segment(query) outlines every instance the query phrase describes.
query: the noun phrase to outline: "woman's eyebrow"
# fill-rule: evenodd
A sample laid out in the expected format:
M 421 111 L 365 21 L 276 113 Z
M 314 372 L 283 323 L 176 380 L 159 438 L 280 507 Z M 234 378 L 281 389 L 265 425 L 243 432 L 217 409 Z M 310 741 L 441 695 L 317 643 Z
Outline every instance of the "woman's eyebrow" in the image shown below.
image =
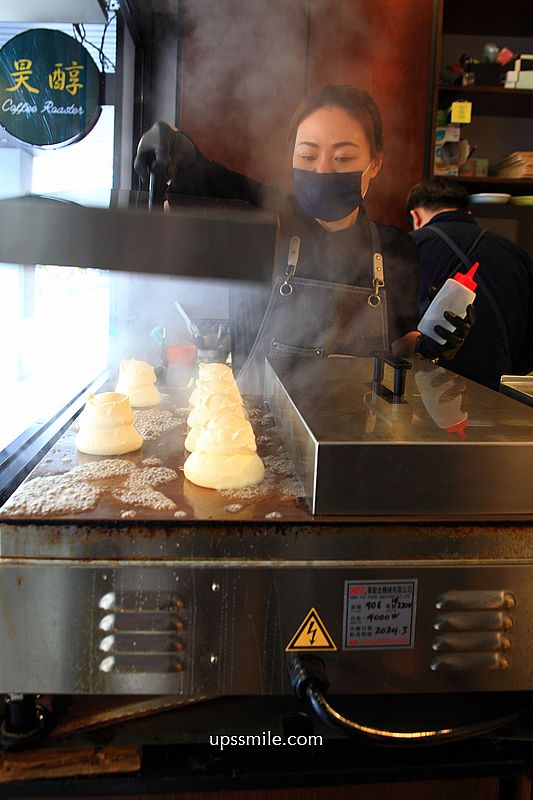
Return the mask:
M 356 148 L 360 148 L 360 145 L 354 142 L 347 140 L 345 141 L 336 142 L 331 147 L 336 148 L 347 146 L 352 146 Z M 297 146 L 301 146 L 303 145 L 319 149 L 319 145 L 317 143 L 310 141 L 301 141 L 297 143 Z

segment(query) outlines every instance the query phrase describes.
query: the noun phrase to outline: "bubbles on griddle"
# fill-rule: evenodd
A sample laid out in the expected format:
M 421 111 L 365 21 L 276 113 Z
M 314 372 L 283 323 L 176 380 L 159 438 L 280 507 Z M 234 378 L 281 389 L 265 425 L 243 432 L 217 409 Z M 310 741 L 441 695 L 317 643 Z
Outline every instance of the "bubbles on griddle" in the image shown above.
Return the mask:
M 281 477 L 286 477 L 294 475 L 294 468 L 291 461 L 286 454 L 264 456 L 263 460 L 266 468 L 274 475 Z
M 265 519 L 279 519 L 283 518 L 283 514 L 277 511 L 273 511 L 266 514 L 265 515 Z
M 287 499 L 292 499 L 305 500 L 305 494 L 302 483 L 296 475 L 288 476 L 282 483 L 279 490 L 282 498 Z
M 68 475 L 37 477 L 21 485 L 3 506 L 2 511 L 14 515 L 32 515 L 36 516 L 74 514 L 90 511 L 95 508 L 103 492 L 103 488 L 94 486 L 85 481 L 69 479 Z
M 233 513 L 237 513 L 243 509 L 244 507 L 242 504 L 238 503 L 233 503 L 225 506 L 224 509 L 226 512 Z
M 70 476 L 75 480 L 96 480 L 128 476 L 135 468 L 135 464 L 129 460 L 108 458 L 99 461 L 86 463 L 75 467 L 69 472 L 64 474 Z
M 152 487 L 171 482 L 178 477 L 178 473 L 168 467 L 148 467 L 132 470 L 123 486 L 116 488 L 112 493 L 115 498 L 130 505 L 146 507 L 158 511 L 176 509 L 176 504 L 161 492 L 157 491 Z
M 237 490 L 223 490 L 219 493 L 226 497 L 241 501 L 248 501 L 253 502 L 267 499 L 269 497 L 281 497 L 284 501 L 300 499 L 304 494 L 302 485 L 295 473 L 292 463 L 287 456 L 267 456 L 263 459 L 265 467 L 265 476 L 262 482 L 256 485 Z
M 178 519 L 181 518 L 183 518 L 187 516 L 187 512 L 183 510 L 178 510 L 176 511 L 175 511 L 173 516 Z
M 93 510 L 107 491 L 115 498 L 126 505 L 146 507 L 158 511 L 173 511 L 176 507 L 175 503 L 154 487 L 174 481 L 178 478 L 178 473 L 170 468 L 159 466 L 146 466 L 138 469 L 130 460 L 109 458 L 80 465 L 61 475 L 36 478 L 21 485 L 4 506 L 3 511 L 17 515 L 26 514 L 41 516 L 76 514 Z M 121 518 L 127 519 L 132 518 L 121 513 Z
M 130 510 L 125 510 L 121 512 L 121 515 L 120 515 L 122 519 L 133 519 L 137 517 L 137 512 L 133 509 L 128 509 Z
M 120 500 L 124 503 L 136 506 L 140 506 L 150 508 L 157 511 L 172 510 L 176 509 L 176 504 L 162 493 L 147 486 L 131 488 L 127 485 L 114 490 L 112 494 L 115 498 Z
M 161 467 L 147 467 L 140 469 L 136 469 L 131 472 L 125 485 L 132 489 L 137 488 L 143 488 L 147 486 L 156 486 L 170 482 L 176 479 L 178 476 L 177 472 L 167 467 L 159 466 Z
M 148 457 L 144 459 L 140 462 L 145 466 L 158 466 L 162 465 L 162 461 L 160 458 L 156 457 Z
M 264 409 L 254 406 L 248 406 L 244 402 L 244 406 L 249 419 L 251 422 L 257 420 L 261 419 L 264 413 Z
M 174 430 L 180 426 L 181 421 L 174 416 L 170 411 L 162 409 L 144 409 L 142 410 L 134 410 L 134 423 L 135 427 L 141 434 L 145 440 L 155 440 L 164 433 L 168 431 Z

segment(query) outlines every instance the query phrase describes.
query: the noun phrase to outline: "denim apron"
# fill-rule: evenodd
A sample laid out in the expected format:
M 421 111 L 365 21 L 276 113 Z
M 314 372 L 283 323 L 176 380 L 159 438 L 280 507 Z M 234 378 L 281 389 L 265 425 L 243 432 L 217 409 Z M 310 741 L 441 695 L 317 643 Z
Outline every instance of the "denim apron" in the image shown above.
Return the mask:
M 249 355 L 237 377 L 237 382 L 243 394 L 262 394 L 263 388 L 265 357 L 321 358 L 337 355 L 368 356 L 373 350 L 389 350 L 384 269 L 379 233 L 376 224 L 368 220 L 372 249 L 369 265 L 369 272 L 372 278 L 372 288 L 349 285 L 301 277 L 297 275 L 300 238 L 294 235 L 290 240 L 287 267 L 284 276 L 278 276 L 275 280 L 261 325 Z

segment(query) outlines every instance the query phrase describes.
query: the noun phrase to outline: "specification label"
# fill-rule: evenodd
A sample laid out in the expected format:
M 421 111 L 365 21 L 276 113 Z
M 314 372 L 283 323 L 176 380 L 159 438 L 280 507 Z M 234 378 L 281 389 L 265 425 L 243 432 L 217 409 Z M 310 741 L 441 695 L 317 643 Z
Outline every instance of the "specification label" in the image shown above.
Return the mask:
M 399 649 L 412 647 L 414 643 L 414 635 L 417 581 L 413 579 L 390 582 L 376 581 L 345 581 L 343 639 L 343 649 Z

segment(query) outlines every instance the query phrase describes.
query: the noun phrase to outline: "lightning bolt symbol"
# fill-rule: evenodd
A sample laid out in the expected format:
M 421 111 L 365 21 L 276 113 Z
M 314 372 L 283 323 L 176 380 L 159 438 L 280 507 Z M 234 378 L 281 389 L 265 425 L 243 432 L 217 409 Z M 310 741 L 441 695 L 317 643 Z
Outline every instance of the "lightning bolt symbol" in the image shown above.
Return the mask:
M 311 620 L 308 627 L 307 632 L 307 636 L 308 636 L 310 640 L 310 644 L 313 646 L 317 631 L 315 628 L 315 624 L 314 620 Z

